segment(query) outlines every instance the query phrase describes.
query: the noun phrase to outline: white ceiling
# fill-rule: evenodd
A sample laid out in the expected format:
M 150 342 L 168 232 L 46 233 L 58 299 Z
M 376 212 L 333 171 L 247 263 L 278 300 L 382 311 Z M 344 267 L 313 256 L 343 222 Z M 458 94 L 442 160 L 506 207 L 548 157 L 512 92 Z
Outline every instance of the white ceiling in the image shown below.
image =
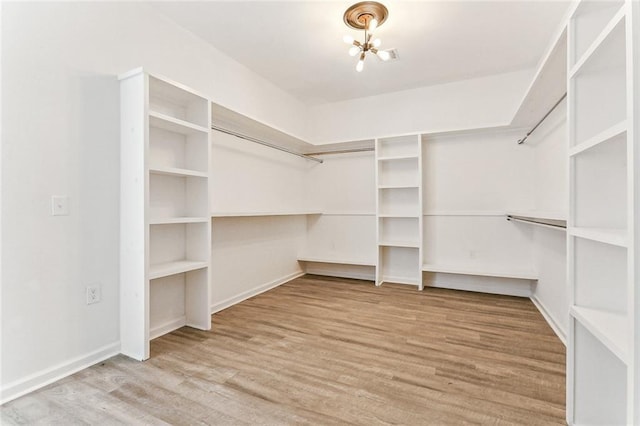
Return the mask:
M 361 40 L 362 35 L 346 26 L 342 19 L 343 12 L 355 1 L 228 1 L 189 2 L 177 1 L 152 3 L 161 13 L 305 103 L 312 104 L 338 101 L 534 67 L 543 55 L 568 6 L 569 1 L 383 1 L 389 10 L 389 19 L 375 33 L 382 41 L 381 49 L 398 48 L 400 60 L 383 63 L 376 57 L 368 57 L 362 74 L 355 71 L 356 58 L 347 55 L 348 47 L 341 39 L 347 33 Z

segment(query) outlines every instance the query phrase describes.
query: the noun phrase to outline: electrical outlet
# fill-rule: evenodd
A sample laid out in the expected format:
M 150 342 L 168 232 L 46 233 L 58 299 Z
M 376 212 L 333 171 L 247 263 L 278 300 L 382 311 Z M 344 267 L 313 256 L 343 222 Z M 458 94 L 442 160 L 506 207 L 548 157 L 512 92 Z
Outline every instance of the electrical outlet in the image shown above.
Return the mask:
M 86 302 L 88 305 L 100 302 L 101 298 L 101 293 L 100 286 L 98 285 L 94 285 L 90 286 L 86 286 Z

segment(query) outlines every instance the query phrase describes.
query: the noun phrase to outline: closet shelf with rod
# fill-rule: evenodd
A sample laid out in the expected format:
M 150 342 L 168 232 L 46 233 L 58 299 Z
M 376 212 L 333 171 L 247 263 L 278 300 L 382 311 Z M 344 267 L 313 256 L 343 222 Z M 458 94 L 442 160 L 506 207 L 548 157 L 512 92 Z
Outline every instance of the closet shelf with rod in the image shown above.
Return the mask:
M 550 109 L 538 122 L 523 138 L 517 141 L 518 144 L 522 144 L 528 139 L 530 135 L 534 133 L 537 129 L 545 120 L 558 106 L 567 96 L 567 95 L 566 91 L 561 97 Z
M 255 143 L 287 153 L 293 155 L 309 160 L 314 161 L 318 163 L 323 163 L 323 159 L 319 159 L 307 154 L 297 152 L 257 138 L 253 137 L 221 127 L 212 124 L 211 129 L 218 131 Z

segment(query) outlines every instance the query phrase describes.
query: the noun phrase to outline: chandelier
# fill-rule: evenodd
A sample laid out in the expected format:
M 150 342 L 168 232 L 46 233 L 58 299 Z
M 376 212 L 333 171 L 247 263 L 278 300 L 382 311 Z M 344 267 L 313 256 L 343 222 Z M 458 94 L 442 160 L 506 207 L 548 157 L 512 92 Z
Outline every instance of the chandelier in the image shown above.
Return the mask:
M 386 7 L 380 3 L 373 1 L 363 1 L 350 6 L 345 12 L 343 16 L 345 24 L 351 28 L 359 30 L 364 30 L 364 39 L 362 42 L 354 39 L 351 35 L 345 35 L 343 39 L 345 43 L 351 45 L 349 52 L 350 56 L 354 56 L 358 55 L 359 59 L 356 66 L 356 71 L 361 72 L 364 67 L 364 61 L 368 52 L 377 55 L 381 60 L 386 61 L 390 59 L 390 55 L 388 51 L 380 50 L 381 40 L 378 38 L 372 40 L 374 31 L 387 20 L 388 12 Z

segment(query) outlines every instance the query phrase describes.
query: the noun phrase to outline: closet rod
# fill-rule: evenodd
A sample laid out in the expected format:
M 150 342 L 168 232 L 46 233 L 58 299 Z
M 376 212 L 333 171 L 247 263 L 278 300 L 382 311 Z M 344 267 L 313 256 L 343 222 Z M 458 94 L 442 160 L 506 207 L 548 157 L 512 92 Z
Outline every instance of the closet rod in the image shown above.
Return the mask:
M 323 163 L 323 160 L 304 154 L 299 153 L 277 145 L 255 138 L 232 131 L 227 129 L 212 125 L 211 129 L 218 131 L 252 142 L 278 150 L 300 157 L 306 159 L 314 161 L 319 163 Z
M 566 91 L 564 94 L 553 106 L 542 118 L 533 128 L 533 129 L 526 134 L 523 138 L 517 141 L 518 145 L 524 143 L 529 136 L 541 125 L 544 121 L 567 96 L 567 95 Z
M 367 147 L 369 148 L 362 148 L 346 149 L 342 150 L 326 151 L 322 151 L 309 153 L 306 155 L 319 155 L 340 154 L 348 153 L 361 152 L 373 151 L 376 149 L 372 147 Z

